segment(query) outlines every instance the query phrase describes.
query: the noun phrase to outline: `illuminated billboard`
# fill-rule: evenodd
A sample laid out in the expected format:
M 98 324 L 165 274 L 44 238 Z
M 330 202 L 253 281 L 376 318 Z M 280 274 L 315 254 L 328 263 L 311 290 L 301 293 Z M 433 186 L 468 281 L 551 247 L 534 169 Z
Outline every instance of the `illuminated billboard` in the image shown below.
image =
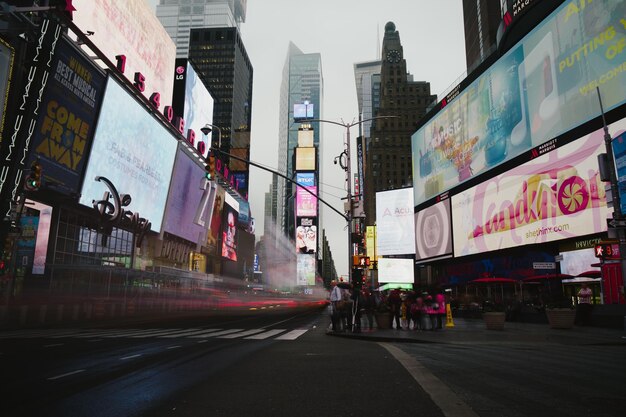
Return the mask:
M 52 71 L 40 106 L 42 110 L 33 133 L 30 146 L 32 150 L 29 163 L 38 158 L 42 168 L 43 184 L 53 190 L 67 195 L 77 193 L 79 187 L 96 124 L 96 117 L 104 91 L 106 78 L 93 63 L 72 47 L 67 39 L 61 38 L 58 43 L 52 65 Z
M 437 257 L 452 256 L 451 212 L 450 205 L 450 199 L 446 199 L 424 209 L 415 214 L 416 260 L 424 260 Z
M 205 234 L 205 229 L 194 222 L 195 215 L 201 202 L 203 190 L 200 189 L 199 184 L 205 173 L 204 167 L 200 165 L 183 151 L 180 148 L 177 153 L 167 204 L 163 227 L 164 231 L 183 238 L 194 243 L 201 242 Z
M 315 173 L 296 173 L 296 183 L 303 187 L 296 187 L 296 217 L 317 217 L 317 188 L 315 180 Z M 304 187 L 312 193 L 313 195 L 301 188 Z
M 412 284 L 414 281 L 414 261 L 411 259 L 383 258 L 378 258 L 378 283 L 407 283 Z
M 596 0 L 579 9 L 566 1 L 502 57 L 461 92 L 412 136 L 412 142 L 415 203 L 418 205 L 470 179 L 599 115 L 600 111 L 596 87 L 600 90 L 605 110 L 610 110 L 626 102 L 626 72 L 622 69 L 626 54 L 623 42 L 625 29 L 620 20 L 626 13 L 626 2 L 619 0 Z
M 313 254 L 317 252 L 317 218 L 300 218 L 297 220 L 296 231 L 296 253 L 306 253 Z
M 314 104 L 310 103 L 303 103 L 301 104 L 294 104 L 294 120 L 296 121 L 304 119 L 314 119 Z
M 452 197 L 454 256 L 462 256 L 512 247 L 546 242 L 603 232 L 607 230 L 608 211 L 605 192 L 605 184 L 600 181 L 597 156 L 605 150 L 602 129 L 554 150 Z M 610 126 L 610 131 L 619 134 L 625 130 L 626 118 Z
M 226 195 L 225 190 L 217 184 L 216 189 L 215 197 L 207 239 L 207 247 L 212 255 L 217 248 L 218 242 L 221 230 L 222 230 L 222 218 L 225 196 Z
M 316 147 L 310 147 L 306 148 L 302 147 L 295 147 L 295 166 L 297 171 L 314 171 L 316 168 Z
M 222 248 L 221 252 L 223 257 L 233 261 L 237 261 L 237 230 L 238 206 L 236 202 L 229 194 L 225 194 L 225 203 L 223 209 L 222 240 Z
M 165 105 L 172 105 L 172 94 L 176 48 L 174 43 L 148 3 L 144 1 L 112 0 L 91 0 L 81 2 L 75 5 L 76 9 L 73 13 L 73 23 L 85 33 L 91 33 L 90 38 L 99 50 L 112 62 L 116 64 L 116 56 L 122 55 L 126 57 L 124 74 L 126 78 L 133 82 L 137 71 L 145 77 L 145 89 L 143 93 L 147 99 L 155 92 L 160 93 L 161 110 Z
M 405 188 L 396 190 L 386 191 L 376 193 L 376 221 L 377 231 L 376 242 L 377 248 L 376 252 L 377 256 L 392 255 L 411 254 L 415 254 L 414 215 L 413 192 L 412 188 Z
M 213 118 L 214 100 L 211 95 L 194 69 L 190 62 L 185 59 L 176 59 L 175 75 L 176 83 L 182 82 L 184 84 L 183 117 L 185 121 L 185 129 L 192 129 L 195 133 L 195 148 L 199 150 L 198 143 L 203 141 L 204 145 L 202 156 L 206 158 L 208 154 L 211 144 L 209 136 L 202 134 L 201 128 L 208 124 L 213 124 Z M 218 133 L 216 128 L 210 133 L 214 143 L 218 144 Z
M 315 285 L 316 263 L 315 255 L 311 254 L 297 254 L 297 262 L 296 285 Z
M 178 142 L 168 129 L 151 114 L 129 93 L 112 78 L 109 78 L 103 100 L 81 192 L 80 204 L 91 207 L 93 200 L 100 200 L 107 189 L 104 183 L 95 181 L 95 176 L 103 176 L 110 180 L 121 194 L 129 194 L 132 199 L 128 209 L 151 222 L 153 231 L 160 231 Z

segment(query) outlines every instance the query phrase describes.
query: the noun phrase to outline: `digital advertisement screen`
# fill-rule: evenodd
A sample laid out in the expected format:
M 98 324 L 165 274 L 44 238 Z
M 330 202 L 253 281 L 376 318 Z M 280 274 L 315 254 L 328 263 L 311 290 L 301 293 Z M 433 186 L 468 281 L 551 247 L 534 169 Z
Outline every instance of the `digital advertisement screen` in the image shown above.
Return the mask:
M 237 222 L 238 214 L 236 209 L 228 203 L 224 203 L 223 213 L 224 219 L 222 227 L 222 257 L 229 259 L 233 261 L 237 261 Z
M 598 264 L 598 258 L 596 257 L 594 248 L 588 248 L 573 251 L 563 252 L 561 253 L 562 259 L 559 264 L 561 273 L 574 276 L 592 270 L 598 270 L 600 269 L 591 267 L 592 264 Z
M 303 103 L 301 104 L 294 104 L 294 119 L 298 120 L 299 119 L 312 119 L 314 116 L 314 104 L 310 103 Z
M 315 285 L 315 276 L 316 266 L 315 255 L 311 254 L 297 254 L 297 270 L 296 277 L 297 275 L 296 285 Z
M 296 187 L 296 217 L 313 217 L 317 216 L 317 187 L 315 181 L 315 173 L 296 173 L 296 182 L 314 194 L 312 195 L 300 187 Z
M 26 204 L 32 208 L 39 211 L 37 232 L 32 271 L 32 274 L 37 275 L 44 274 L 47 255 L 48 243 L 50 234 L 52 211 L 52 207 L 27 199 Z
M 533 160 L 456 195 L 452 196 L 452 208 L 454 255 L 461 256 L 530 244 L 542 243 L 607 231 L 607 219 L 609 212 L 607 206 L 604 183 L 600 182 L 597 155 L 605 151 L 604 134 L 601 128 L 593 133 L 538 157 Z M 626 124 L 626 118 L 608 128 L 611 132 L 622 133 Z
M 605 112 L 626 102 L 626 72 L 622 69 L 626 56 L 625 40 L 626 29 L 621 20 L 626 14 L 626 2 L 619 0 L 594 0 L 579 8 L 566 1 L 493 65 L 468 86 L 412 136 L 412 148 L 415 201 L 417 205 L 524 152 L 566 132 L 600 114 L 596 86 L 600 91 Z
M 214 100 L 194 69 L 191 63 L 187 62 L 184 73 L 185 81 L 185 92 L 184 111 L 185 129 L 192 129 L 196 134 L 196 149 L 198 149 L 197 143 L 201 141 L 205 143 L 205 152 L 201 155 L 206 158 L 208 154 L 212 138 L 214 143 L 218 144 L 218 133 L 217 129 L 212 130 L 207 136 L 203 135 L 200 129 L 206 125 L 213 123 L 213 116 Z M 177 76 L 183 68 L 176 67 Z
M 297 136 L 298 146 L 299 147 L 309 148 L 314 146 L 314 130 L 310 129 L 304 130 L 299 129 L 298 132 Z
M 218 185 L 216 189 L 215 197 L 209 230 L 207 238 L 207 247 L 211 248 L 211 252 L 215 248 L 217 248 L 219 238 L 222 228 L 222 218 L 225 196 L 226 194 L 224 188 Z
M 203 192 L 200 188 L 200 183 L 204 177 L 205 169 L 179 148 L 177 155 L 171 182 L 170 190 L 167 202 L 167 206 L 163 228 L 164 231 L 183 238 L 194 243 L 201 242 L 205 232 L 204 228 L 194 222 L 195 215 L 201 202 Z
M 416 260 L 425 260 L 430 258 L 448 256 L 452 255 L 451 213 L 450 204 L 450 199 L 446 199 L 422 210 L 415 214 Z
M 414 283 L 414 260 L 410 259 L 380 258 L 378 260 L 378 279 L 379 283 Z
M 415 250 L 413 188 L 401 189 L 381 192 L 377 192 L 376 195 L 377 256 L 409 254 L 415 254 Z
M 31 141 L 31 152 L 28 167 L 33 160 L 38 159 L 41 165 L 42 182 L 46 188 L 68 195 L 77 192 L 79 187 L 95 128 L 98 111 L 104 92 L 106 77 L 87 59 L 72 47 L 66 39 L 62 38 L 57 43 L 55 56 L 51 67 L 52 69 L 40 107 L 41 111 Z
M 172 105 L 172 93 L 176 52 L 176 48 L 174 43 L 155 14 L 148 2 L 144 1 L 112 0 L 90 0 L 86 1 L 74 2 L 76 10 L 73 14 L 73 22 L 85 33 L 91 32 L 90 38 L 97 48 L 105 54 L 107 58 L 115 64 L 117 55 L 125 55 L 126 59 L 124 75 L 129 81 L 134 82 L 134 73 L 139 72 L 145 76 L 145 89 L 143 93 L 147 99 L 155 92 L 161 93 L 161 111 L 165 105 Z
M 619 195 L 620 199 L 621 213 L 626 213 L 626 132 L 613 137 L 612 146 L 614 161 L 618 183 Z
M 317 218 L 298 218 L 296 228 L 296 253 L 304 253 L 315 254 L 317 251 Z
M 97 176 L 103 176 L 110 180 L 120 194 L 129 194 L 133 200 L 126 209 L 151 222 L 153 231 L 160 232 L 178 143 L 175 137 L 131 95 L 113 79 L 109 78 L 104 97 L 81 193 L 80 204 L 91 207 L 93 200 L 100 200 L 108 189 L 103 182 L 94 181 Z
M 296 162 L 295 166 L 297 171 L 314 171 L 316 168 L 316 148 L 312 147 L 309 148 L 297 147 L 295 148 Z
M 376 226 L 366 226 L 366 256 L 370 257 L 371 260 L 375 260 L 377 258 L 376 247 Z

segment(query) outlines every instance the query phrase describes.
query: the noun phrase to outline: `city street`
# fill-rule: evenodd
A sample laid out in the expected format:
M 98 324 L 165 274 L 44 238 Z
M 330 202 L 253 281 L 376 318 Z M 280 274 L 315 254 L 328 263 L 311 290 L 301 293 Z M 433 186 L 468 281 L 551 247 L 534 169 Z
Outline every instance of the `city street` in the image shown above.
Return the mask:
M 518 416 L 535 415 L 566 416 L 582 415 L 618 416 L 624 408 L 623 381 L 626 364 L 624 344 L 617 338 L 614 343 L 565 343 L 543 342 L 531 337 L 527 343 L 507 339 L 505 332 L 488 341 L 479 327 L 446 329 L 442 333 L 463 335 L 465 343 L 448 343 L 444 337 L 437 343 L 419 343 L 397 331 L 399 340 L 405 337 L 407 343 L 390 343 L 370 332 L 367 341 L 353 337 L 333 337 L 327 334 L 328 317 L 325 309 L 304 312 L 226 317 L 208 317 L 156 323 L 122 323 L 104 328 L 25 330 L 7 331 L 0 334 L 0 363 L 4 371 L 2 416 L 139 416 L 255 415 L 292 416 L 350 415 L 373 416 L 405 415 Z

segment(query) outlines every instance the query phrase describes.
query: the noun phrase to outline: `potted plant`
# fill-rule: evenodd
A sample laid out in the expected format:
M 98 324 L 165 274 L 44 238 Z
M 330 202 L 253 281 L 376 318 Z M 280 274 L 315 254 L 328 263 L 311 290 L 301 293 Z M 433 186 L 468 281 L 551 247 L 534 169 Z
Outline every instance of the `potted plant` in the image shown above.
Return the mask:
M 505 321 L 506 315 L 504 307 L 501 303 L 495 303 L 490 301 L 486 301 L 483 305 L 483 314 L 482 314 L 485 325 L 488 330 L 503 330 Z
M 392 326 L 392 317 L 391 310 L 389 306 L 386 301 L 381 301 L 376 308 L 374 315 L 379 329 L 390 329 Z
M 576 315 L 576 311 L 571 300 L 567 298 L 562 298 L 547 305 L 545 310 L 548 321 L 551 328 L 560 329 L 570 329 L 574 326 Z

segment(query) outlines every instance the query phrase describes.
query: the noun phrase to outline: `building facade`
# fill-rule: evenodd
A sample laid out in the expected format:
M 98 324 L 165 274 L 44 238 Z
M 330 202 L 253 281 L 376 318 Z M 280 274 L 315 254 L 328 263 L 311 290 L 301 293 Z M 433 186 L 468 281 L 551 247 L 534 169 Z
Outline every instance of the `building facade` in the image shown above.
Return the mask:
M 493 0 L 463 0 L 463 13 L 465 37 L 466 63 L 468 73 L 472 71 L 491 54 L 496 50 L 497 31 L 502 20 L 502 12 L 501 1 Z
M 390 189 L 401 188 L 412 183 L 411 137 L 421 117 L 425 116 L 427 107 L 436 100 L 436 96 L 430 94 L 430 83 L 421 81 L 413 81 L 412 76 L 408 73 L 399 34 L 392 22 L 386 24 L 383 41 L 380 86 L 380 104 L 376 116 L 390 116 L 394 118 L 382 120 L 376 120 L 371 129 L 371 136 L 366 144 L 365 205 L 366 225 L 375 225 L 376 207 L 375 198 L 376 192 Z

